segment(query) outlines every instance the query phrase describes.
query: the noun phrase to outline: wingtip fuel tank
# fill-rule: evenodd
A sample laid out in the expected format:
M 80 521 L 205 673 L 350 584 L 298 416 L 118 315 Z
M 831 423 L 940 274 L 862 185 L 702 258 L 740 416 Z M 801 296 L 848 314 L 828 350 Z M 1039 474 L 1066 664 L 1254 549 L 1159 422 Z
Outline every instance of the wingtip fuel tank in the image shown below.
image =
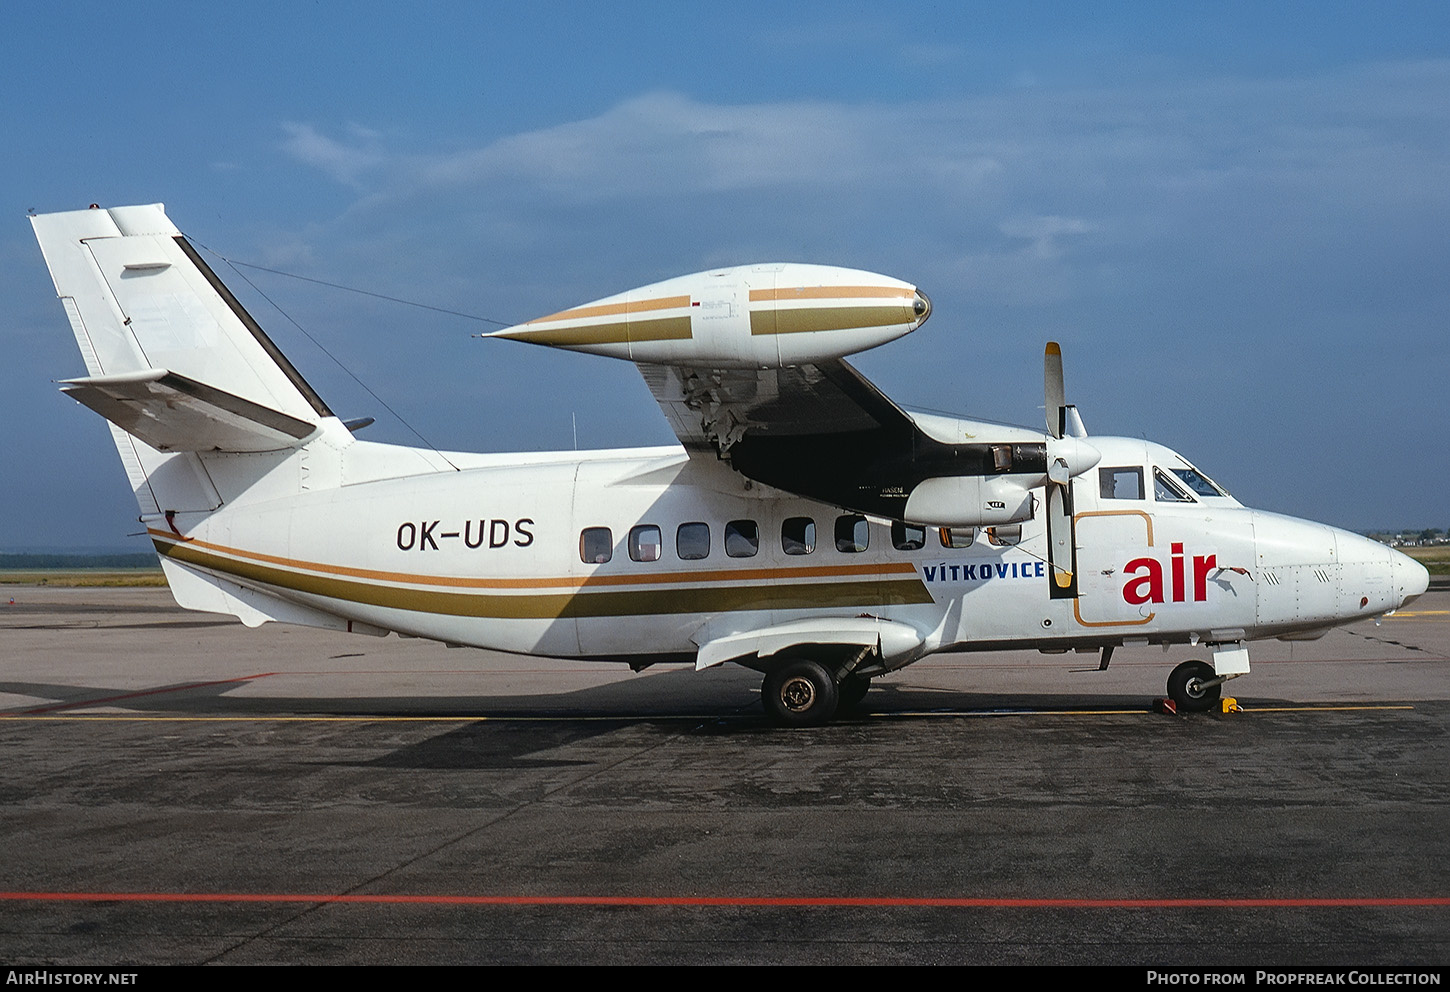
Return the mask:
M 529 321 L 488 335 L 649 363 L 702 365 L 725 368 L 771 368 L 841 357 L 885 344 L 918 328 L 931 313 L 931 302 L 913 285 L 887 276 L 847 268 L 791 263 L 775 263 L 726 268 L 674 278 Z

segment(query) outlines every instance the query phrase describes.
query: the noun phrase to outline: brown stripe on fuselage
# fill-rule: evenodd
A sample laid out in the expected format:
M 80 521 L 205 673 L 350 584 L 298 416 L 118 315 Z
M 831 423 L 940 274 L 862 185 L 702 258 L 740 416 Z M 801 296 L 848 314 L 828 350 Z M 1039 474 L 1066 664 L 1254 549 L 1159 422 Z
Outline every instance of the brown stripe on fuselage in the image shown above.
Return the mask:
M 534 328 L 530 325 L 502 336 L 526 342 L 566 347 L 579 345 L 620 344 L 631 342 L 666 340 L 687 340 L 691 338 L 691 320 L 689 316 L 635 320 L 571 327 L 567 326 Z
M 915 317 L 910 308 L 903 305 L 818 308 L 776 308 L 752 309 L 750 313 L 752 335 L 758 336 L 905 324 L 911 323 Z
M 274 587 L 344 601 L 386 608 L 441 615 L 509 619 L 552 619 L 725 612 L 745 610 L 851 607 L 932 603 L 924 584 L 913 573 L 910 578 L 779 584 L 723 586 L 520 594 L 442 592 L 431 589 L 379 585 L 329 576 L 303 574 L 257 562 L 224 557 L 187 543 L 152 540 L 158 552 L 169 559 Z
M 655 585 L 731 581 L 784 581 L 817 578 L 915 575 L 915 566 L 908 562 L 867 563 L 846 565 L 737 568 L 705 570 L 623 573 L 534 578 L 492 578 L 438 575 L 367 569 L 302 560 L 240 549 L 193 538 L 178 538 L 170 532 L 150 528 L 153 542 L 178 543 L 256 562 L 347 577 L 406 584 L 460 588 L 515 589 L 563 588 L 570 589 L 624 585 Z

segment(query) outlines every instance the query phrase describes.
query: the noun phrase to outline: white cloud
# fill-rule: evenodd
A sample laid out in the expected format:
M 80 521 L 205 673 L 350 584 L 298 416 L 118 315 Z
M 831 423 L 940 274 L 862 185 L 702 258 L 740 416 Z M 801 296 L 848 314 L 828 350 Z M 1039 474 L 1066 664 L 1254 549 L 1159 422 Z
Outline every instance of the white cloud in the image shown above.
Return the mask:
M 1028 240 L 1027 253 L 1040 260 L 1051 260 L 1060 257 L 1064 251 L 1059 241 L 1063 235 L 1087 234 L 1093 230 L 1093 226 L 1083 219 L 1055 216 L 1023 216 L 1007 219 L 998 225 L 999 230 L 1010 237 Z
M 1040 208 L 1046 196 L 1131 210 L 1134 203 L 1271 182 L 1303 190 L 1362 186 L 1362 194 L 1393 193 L 1374 177 L 1444 166 L 1445 135 L 1450 131 L 1450 63 L 1426 63 L 1413 68 L 1394 66 L 1314 80 L 1266 81 L 1223 80 L 1136 90 L 1065 90 L 1040 87 L 954 101 L 850 104 L 806 101 L 736 105 L 715 104 L 668 92 L 631 98 L 592 118 L 504 137 L 479 147 L 447 152 L 389 148 L 381 134 L 354 126 L 341 138 L 329 137 L 311 124 L 285 124 L 287 153 L 338 181 L 386 200 L 474 188 L 572 203 L 759 190 L 826 189 L 846 198 L 912 188 L 926 201 L 954 204 L 1004 198 L 994 223 L 1016 215 L 1061 213 Z
M 311 124 L 287 124 L 287 153 L 360 194 L 345 215 L 308 233 L 308 239 L 344 234 L 351 247 L 375 237 L 380 264 L 397 264 L 393 245 L 418 245 L 408 264 L 464 277 L 463 259 L 476 260 L 479 244 L 508 246 L 507 256 L 492 260 L 499 281 L 516 283 L 544 265 L 555 281 L 560 270 L 591 270 L 579 292 L 597 295 L 695 267 L 768 257 L 836 261 L 956 286 L 975 300 L 1040 304 L 1071 299 L 1102 285 L 1104 274 L 1166 269 L 1170 260 L 1221 280 L 1272 268 L 1287 285 L 1297 271 L 1308 284 L 1347 267 L 1346 246 L 1363 240 L 1352 224 L 1393 211 L 1423 214 L 1450 204 L 1450 62 L 1362 67 L 1314 79 L 1216 79 L 1109 90 L 1037 86 L 951 100 L 852 104 L 811 100 L 727 106 L 669 92 L 642 94 L 594 116 L 454 150 L 399 146 L 400 138 L 353 126 L 334 138 Z
M 282 125 L 288 137 L 282 148 L 291 156 L 324 172 L 340 183 L 361 189 L 363 175 L 388 162 L 388 157 L 381 149 L 378 132 L 356 126 L 349 128 L 349 134 L 354 141 L 346 143 L 324 136 L 309 124 L 288 122 Z

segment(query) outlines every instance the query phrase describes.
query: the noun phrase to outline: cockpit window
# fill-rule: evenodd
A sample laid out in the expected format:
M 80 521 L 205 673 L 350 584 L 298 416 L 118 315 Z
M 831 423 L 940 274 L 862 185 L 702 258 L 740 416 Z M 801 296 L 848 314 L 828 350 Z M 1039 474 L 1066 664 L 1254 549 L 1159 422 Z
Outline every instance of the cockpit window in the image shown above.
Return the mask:
M 1201 496 L 1216 497 L 1227 497 L 1229 494 L 1211 480 L 1195 469 L 1191 468 L 1176 469 L 1171 471 L 1195 493 Z
M 1099 469 L 1100 491 L 1100 499 L 1144 499 L 1143 469 L 1137 465 L 1127 467 L 1108 467 Z
M 1153 470 L 1154 480 L 1154 497 L 1156 501 L 1191 503 L 1195 501 L 1178 483 L 1160 468 L 1155 466 Z

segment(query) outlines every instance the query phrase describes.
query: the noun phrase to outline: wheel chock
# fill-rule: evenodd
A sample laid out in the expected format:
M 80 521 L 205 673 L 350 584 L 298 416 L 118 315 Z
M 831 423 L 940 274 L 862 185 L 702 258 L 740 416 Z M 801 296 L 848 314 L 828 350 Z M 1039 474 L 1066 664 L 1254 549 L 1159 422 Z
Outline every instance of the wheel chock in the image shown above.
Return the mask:
M 1220 712 L 1224 714 L 1237 713 L 1242 711 L 1236 699 L 1232 697 L 1225 697 L 1220 700 L 1221 708 Z
M 1153 700 L 1152 705 L 1152 711 L 1158 713 L 1169 715 L 1177 715 L 1177 710 L 1176 705 L 1171 698 L 1158 698 Z

